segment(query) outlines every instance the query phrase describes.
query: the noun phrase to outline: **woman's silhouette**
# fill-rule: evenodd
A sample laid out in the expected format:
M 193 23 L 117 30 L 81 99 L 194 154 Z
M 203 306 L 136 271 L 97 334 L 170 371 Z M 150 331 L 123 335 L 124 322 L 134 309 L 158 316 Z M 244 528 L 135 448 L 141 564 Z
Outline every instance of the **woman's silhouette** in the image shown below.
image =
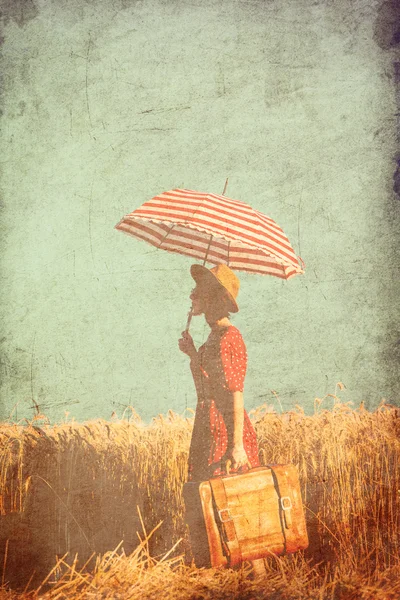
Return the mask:
M 240 472 L 259 465 L 257 442 L 255 432 L 243 405 L 243 389 L 247 363 L 247 356 L 245 344 L 239 330 L 230 323 L 228 315 L 239 311 L 236 299 L 239 289 L 239 279 L 226 265 L 219 265 L 211 269 L 198 265 L 192 265 L 191 274 L 197 285 L 190 295 L 193 315 L 204 315 L 211 331 L 207 340 L 197 351 L 189 333 L 184 331 L 179 342 L 179 348 L 190 357 L 190 364 L 198 399 L 189 457 L 189 481 L 200 481 L 225 473 L 227 460 L 231 461 L 233 470 Z
M 218 265 L 210 270 L 200 265 L 192 265 L 191 274 L 196 283 L 190 297 L 192 302 L 192 312 L 193 316 L 204 314 L 206 320 L 211 329 L 208 339 L 197 351 L 192 338 L 188 331 L 184 331 L 179 342 L 179 349 L 190 357 L 190 364 L 198 399 L 189 455 L 189 472 L 188 477 L 190 481 L 204 481 L 211 477 L 226 474 L 227 460 L 231 461 L 233 470 L 241 472 L 251 467 L 259 466 L 258 449 L 255 431 L 244 408 L 243 397 L 243 390 L 247 364 L 247 354 L 245 345 L 239 330 L 230 323 L 229 315 L 239 310 L 236 300 L 239 289 L 239 279 L 227 265 Z M 266 573 L 263 558 L 252 561 L 253 570 L 256 577 L 264 577 Z

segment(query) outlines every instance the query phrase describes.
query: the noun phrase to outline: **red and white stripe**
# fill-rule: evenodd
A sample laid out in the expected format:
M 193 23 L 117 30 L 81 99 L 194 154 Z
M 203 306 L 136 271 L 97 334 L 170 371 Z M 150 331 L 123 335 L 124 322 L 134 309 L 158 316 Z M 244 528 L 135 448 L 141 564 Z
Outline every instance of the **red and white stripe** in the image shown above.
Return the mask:
M 222 196 L 181 189 L 176 189 L 156 196 L 125 217 L 116 225 L 117 229 L 147 242 L 161 249 L 186 255 L 215 264 L 224 263 L 234 270 L 241 270 L 255 273 L 268 274 L 287 279 L 303 271 L 289 242 L 282 230 L 272 219 L 253 209 L 245 203 Z

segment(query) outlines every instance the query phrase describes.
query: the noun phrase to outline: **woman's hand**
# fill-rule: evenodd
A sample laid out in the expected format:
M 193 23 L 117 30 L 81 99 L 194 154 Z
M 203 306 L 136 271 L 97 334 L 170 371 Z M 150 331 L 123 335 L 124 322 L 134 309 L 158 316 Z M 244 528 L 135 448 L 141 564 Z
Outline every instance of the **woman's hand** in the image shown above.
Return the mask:
M 192 338 L 188 331 L 186 331 L 186 330 L 182 332 L 182 336 L 179 340 L 178 343 L 179 345 L 179 349 L 184 353 L 188 355 L 191 359 L 195 357 L 197 355 L 197 351 L 196 349 Z
M 232 450 L 231 454 L 232 460 L 232 468 L 236 470 L 246 465 L 252 468 L 244 448 L 243 444 L 239 445 L 235 445 Z

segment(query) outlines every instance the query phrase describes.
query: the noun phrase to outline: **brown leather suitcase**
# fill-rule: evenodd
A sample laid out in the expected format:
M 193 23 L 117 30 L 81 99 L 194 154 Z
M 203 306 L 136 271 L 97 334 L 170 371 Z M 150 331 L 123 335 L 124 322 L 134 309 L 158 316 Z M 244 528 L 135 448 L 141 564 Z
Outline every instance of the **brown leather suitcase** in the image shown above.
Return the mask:
M 271 465 L 252 469 L 244 473 L 213 478 L 208 481 L 186 483 L 183 490 L 186 510 L 186 521 L 189 526 L 192 551 L 196 567 L 235 566 L 246 560 L 255 560 L 273 554 L 278 555 L 295 552 L 308 546 L 308 540 L 297 471 L 295 465 Z

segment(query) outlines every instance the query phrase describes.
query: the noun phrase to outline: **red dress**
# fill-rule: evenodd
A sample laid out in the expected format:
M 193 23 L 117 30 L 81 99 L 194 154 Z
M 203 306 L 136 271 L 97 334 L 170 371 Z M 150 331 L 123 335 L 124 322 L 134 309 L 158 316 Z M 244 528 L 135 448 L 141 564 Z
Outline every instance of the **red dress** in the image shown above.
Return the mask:
M 201 371 L 201 388 L 198 400 L 189 454 L 189 480 L 196 481 L 202 481 L 224 473 L 226 461 L 233 446 L 233 404 L 232 391 L 243 391 L 247 362 L 247 352 L 242 336 L 237 328 L 231 325 L 216 331 L 212 330 L 206 342 L 199 348 L 199 356 Z M 244 410 L 243 445 L 250 463 L 254 467 L 259 465 L 257 441 L 255 432 L 247 413 Z M 246 470 L 245 466 L 240 470 Z

